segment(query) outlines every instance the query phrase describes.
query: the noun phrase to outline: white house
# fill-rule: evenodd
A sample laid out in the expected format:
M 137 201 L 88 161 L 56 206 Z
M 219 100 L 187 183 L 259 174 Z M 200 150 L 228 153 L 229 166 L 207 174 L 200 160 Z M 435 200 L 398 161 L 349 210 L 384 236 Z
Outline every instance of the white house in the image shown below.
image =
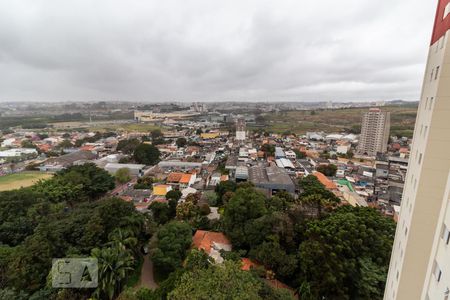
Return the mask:
M 1 147 L 12 147 L 15 141 L 15 138 L 9 138 L 7 139 L 6 139 L 1 143 Z
M 350 145 L 341 145 L 337 147 L 336 152 L 339 154 L 347 154 L 347 153 L 350 149 Z
M 285 154 L 286 158 L 291 159 L 296 159 L 297 157 L 296 158 L 296 154 L 295 152 L 291 150 L 287 150 L 286 152 L 285 150 Z

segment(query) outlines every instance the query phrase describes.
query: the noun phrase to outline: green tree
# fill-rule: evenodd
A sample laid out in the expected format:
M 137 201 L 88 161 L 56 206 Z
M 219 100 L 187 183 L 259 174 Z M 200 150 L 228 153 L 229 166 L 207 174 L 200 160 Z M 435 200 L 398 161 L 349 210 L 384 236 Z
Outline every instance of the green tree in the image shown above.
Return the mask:
M 187 143 L 187 142 L 186 138 L 182 137 L 178 138 L 176 141 L 176 145 L 181 148 L 181 147 L 185 147 Z
M 156 129 L 152 131 L 151 130 L 151 135 L 152 141 L 162 138 L 163 138 L 163 134 L 161 130 L 160 129 Z
M 222 181 L 224 182 L 220 182 L 215 188 L 215 191 L 217 195 L 217 206 L 221 206 L 224 202 L 223 201 L 223 196 L 228 192 L 233 192 L 236 190 L 237 186 L 235 182 L 231 181 Z
M 184 202 L 178 204 L 176 208 L 176 217 L 179 221 L 180 220 L 188 221 L 195 218 L 200 212 L 199 211 L 199 206 L 198 208 L 196 198 L 190 195 Z
M 175 281 L 172 290 L 168 295 L 168 299 L 178 300 L 187 299 L 256 299 L 279 300 L 293 300 L 292 294 L 284 289 L 274 289 L 257 277 L 251 272 L 241 270 L 241 265 L 240 261 L 234 261 L 226 260 L 223 264 L 217 265 L 210 265 L 206 267 L 202 264 L 197 267 L 190 268 L 181 275 L 179 279 Z M 201 262 L 205 263 L 204 258 L 199 258 Z
M 106 171 L 97 167 L 94 163 L 87 163 L 86 164 L 73 166 L 61 171 L 57 173 L 56 178 L 62 182 L 66 182 L 75 186 L 82 185 L 85 195 L 91 199 L 95 199 L 103 195 L 110 190 L 114 188 L 115 184 L 114 182 L 114 178 Z
M 299 246 L 299 257 L 301 264 L 300 282 L 307 282 L 311 292 L 315 298 L 338 299 L 382 299 L 384 287 L 395 230 L 395 224 L 392 219 L 386 218 L 374 209 L 358 207 L 345 206 L 337 209 L 325 218 L 308 223 L 305 235 L 306 240 Z
M 97 297 L 112 299 L 120 292 L 126 279 L 133 269 L 134 265 L 134 260 L 131 254 L 128 252 L 116 247 L 110 247 L 101 249 L 96 248 L 91 251 L 92 257 L 97 258 L 99 267 L 98 270 L 98 287 L 93 294 Z
M 316 176 L 312 175 L 309 175 L 299 180 L 299 184 L 302 190 L 302 192 L 300 196 L 300 198 L 305 197 L 311 195 L 319 195 L 323 198 L 327 199 L 331 202 L 334 202 L 339 203 L 340 199 L 330 191 L 326 189 L 322 183 L 318 180 Z
M 12 288 L 3 288 L 5 289 L 0 289 L 0 299 L 5 300 L 26 300 L 30 299 L 28 294 L 26 292 L 22 291 L 18 291 Z
M 70 140 L 66 139 L 65 139 L 58 144 L 58 148 L 64 149 L 66 148 L 70 148 L 74 147 L 74 143 L 73 145 Z
M 182 195 L 181 191 L 177 190 L 173 190 L 169 191 L 166 195 L 166 199 L 168 200 L 172 200 L 179 201 L 179 199 L 180 199 Z
M 298 159 L 302 159 L 306 158 L 306 156 L 305 152 L 303 152 L 296 148 L 294 148 L 293 151 L 295 152 L 297 160 Z
M 133 156 L 134 160 L 138 163 L 148 165 L 154 165 L 158 162 L 160 157 L 160 150 L 153 145 L 141 143 L 135 150 Z
M 204 251 L 202 250 L 193 249 L 191 250 L 190 250 L 186 258 L 184 266 L 186 270 L 192 271 L 194 270 L 205 269 L 212 265 L 214 262 L 212 258 Z
M 145 177 L 140 177 L 137 179 L 137 183 L 134 185 L 134 189 L 152 189 L 153 187 L 153 183 L 155 182 L 154 178 L 153 178 L 149 176 L 143 176 Z
M 260 149 L 262 151 L 265 153 L 265 157 L 274 156 L 275 154 L 275 146 L 270 144 L 266 144 L 268 143 L 264 144 L 263 144 Z
M 168 222 L 171 218 L 170 213 L 170 208 L 168 204 L 166 203 L 156 202 L 152 202 L 149 207 L 152 213 L 153 218 L 157 224 L 164 224 Z
M 119 140 L 116 150 L 119 151 L 120 151 L 125 154 L 130 154 L 134 153 L 135 150 L 141 143 L 138 139 L 135 138 L 131 139 Z
M 34 228 L 37 224 L 32 221 L 28 216 L 28 209 L 36 204 L 39 199 L 37 195 L 29 188 L 24 188 L 24 189 L 2 192 L 0 192 L 0 245 L 3 244 L 14 246 L 19 244 L 34 231 Z
M 182 194 L 179 190 L 170 190 L 166 195 L 166 199 L 168 200 L 169 210 L 169 214 L 170 218 L 174 218 L 176 215 L 176 210 L 178 203 L 179 199 L 181 198 Z
M 26 139 L 21 142 L 21 147 L 26 148 L 32 148 L 36 149 L 36 145 L 30 140 Z
M 128 251 L 134 255 L 136 259 L 137 258 L 136 254 L 138 254 L 138 240 L 135 235 L 133 231 L 128 229 L 116 228 L 109 234 L 108 238 L 110 242 L 108 244 L 112 246 L 110 247 L 115 247 L 120 249 L 123 251 Z
M 268 198 L 266 200 L 266 205 L 269 210 L 274 211 L 286 211 L 289 207 L 295 203 L 296 203 L 296 201 L 292 195 L 285 191 L 280 191 L 273 196 L 274 197 Z
M 280 244 L 276 241 L 268 241 L 261 244 L 254 248 L 250 252 L 250 257 L 260 262 L 267 268 L 274 271 L 277 276 L 286 277 L 292 276 L 296 271 L 298 266 L 298 262 L 296 256 L 292 254 L 287 254 Z
M 136 290 L 135 288 L 128 288 L 122 292 L 117 299 L 118 300 L 160 300 L 163 298 L 162 297 L 159 290 L 154 290 L 146 288 L 140 288 Z
M 258 115 L 257 117 L 256 115 L 255 122 L 258 124 L 265 124 L 266 121 L 264 116 L 262 115 Z
M 161 227 L 157 234 L 157 245 L 155 249 L 153 249 L 152 259 L 155 265 L 162 273 L 166 275 L 182 266 L 182 263 L 186 255 L 187 250 L 190 246 L 192 242 L 192 234 L 191 227 L 186 223 L 177 221 L 173 221 Z
M 327 176 L 332 177 L 336 175 L 337 170 L 337 166 L 333 164 L 329 164 L 327 165 L 321 165 L 317 167 L 317 171 L 322 173 Z
M 309 212 L 313 214 L 318 218 L 322 217 L 324 209 L 325 210 L 329 211 L 333 208 L 338 204 L 334 201 L 333 201 L 328 198 L 324 198 L 322 195 L 318 194 L 311 194 L 301 198 L 301 202 L 305 208 L 309 210 Z
M 234 195 L 226 205 L 223 217 L 223 223 L 226 233 L 231 239 L 234 245 L 244 248 L 249 248 L 251 245 L 250 239 L 254 237 L 248 233 L 258 225 L 255 220 L 263 216 L 267 213 L 266 200 L 264 195 L 253 188 L 242 188 L 237 190 Z
M 87 231 L 83 238 L 92 238 L 98 240 L 98 242 L 104 242 L 108 241 L 109 234 L 120 226 L 121 228 L 129 227 L 132 229 L 138 226 L 142 227 L 143 220 L 132 204 L 124 201 L 119 198 L 107 198 L 98 202 L 90 216 L 90 218 L 86 225 L 84 230 Z
M 262 288 L 262 283 L 258 280 L 249 272 L 240 270 L 240 263 L 228 261 L 221 265 L 211 266 L 210 268 L 200 269 L 185 273 L 173 291 L 168 294 L 168 299 L 178 300 L 189 299 L 261 299 L 258 293 Z
M 4 287 L 7 286 L 9 277 L 8 275 L 10 263 L 10 261 L 15 250 L 13 247 L 11 247 L 4 245 L 0 245 L 0 287 Z M 2 299 L 1 296 L 0 299 Z
M 116 171 L 115 176 L 116 180 L 120 183 L 123 184 L 131 180 L 131 174 L 129 168 L 121 168 Z
M 78 202 L 87 201 L 87 196 L 84 191 L 84 187 L 83 184 L 75 184 L 63 178 L 57 176 L 51 180 L 40 181 L 31 188 L 35 191 L 48 201 L 54 203 L 59 203 L 64 201 L 71 206 Z

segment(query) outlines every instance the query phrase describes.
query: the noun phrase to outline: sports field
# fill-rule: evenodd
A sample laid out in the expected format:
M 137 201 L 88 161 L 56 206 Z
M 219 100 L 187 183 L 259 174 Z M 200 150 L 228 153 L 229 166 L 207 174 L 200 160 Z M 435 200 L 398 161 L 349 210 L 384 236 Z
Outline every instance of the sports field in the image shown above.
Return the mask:
M 6 191 L 30 186 L 34 184 L 41 179 L 47 179 L 52 177 L 53 175 L 45 173 L 35 172 L 23 172 L 4 176 L 0 176 L 0 191 Z

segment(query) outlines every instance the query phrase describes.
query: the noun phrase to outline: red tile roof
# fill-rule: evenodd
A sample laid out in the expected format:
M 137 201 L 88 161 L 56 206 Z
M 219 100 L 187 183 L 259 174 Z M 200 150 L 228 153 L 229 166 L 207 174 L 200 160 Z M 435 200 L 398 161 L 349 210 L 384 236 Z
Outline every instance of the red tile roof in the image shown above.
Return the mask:
M 167 178 L 167 182 L 174 182 L 178 183 L 181 179 L 184 174 L 182 173 L 177 172 L 173 172 L 172 174 L 171 172 Z
M 81 147 L 80 146 L 80 150 L 89 151 L 91 151 L 95 149 L 95 146 L 89 145 L 85 145 Z
M 258 267 L 259 265 L 248 258 L 243 258 L 241 259 L 242 265 L 241 269 L 245 271 L 249 271 L 250 269 Z
M 179 181 L 180 183 L 187 184 L 190 182 L 191 178 L 192 175 L 190 174 L 183 174 L 180 180 Z
M 201 230 L 197 230 L 193 238 L 193 247 L 197 248 L 199 250 L 203 249 L 205 252 L 209 254 L 211 250 L 213 243 L 226 244 L 231 246 L 231 243 L 227 237 L 222 233 L 218 232 L 214 232 Z
M 337 189 L 337 185 L 332 181 L 326 177 L 323 173 L 317 171 L 312 174 L 317 177 L 320 182 L 328 189 Z

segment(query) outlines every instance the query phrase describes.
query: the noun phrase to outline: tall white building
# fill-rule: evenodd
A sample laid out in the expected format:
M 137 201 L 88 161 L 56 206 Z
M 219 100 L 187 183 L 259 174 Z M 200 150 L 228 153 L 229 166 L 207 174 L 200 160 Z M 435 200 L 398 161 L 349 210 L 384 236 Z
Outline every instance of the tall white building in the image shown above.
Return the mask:
M 245 121 L 243 118 L 239 118 L 236 122 L 236 140 L 243 141 L 247 140 L 246 139 L 246 126 Z
M 390 113 L 381 111 L 379 108 L 371 108 L 369 111 L 363 114 L 361 132 L 360 138 L 358 146 L 358 154 L 372 156 L 376 156 L 377 152 L 383 153 L 386 152 L 389 138 L 390 124 Z
M 440 299 L 438 300 L 450 299 L 450 196 L 450 47 L 448 38 L 450 26 L 450 0 L 439 0 L 438 6 L 422 91 L 415 128 L 412 148 L 399 217 L 384 297 L 387 300 L 393 299 L 404 300 L 418 299 L 429 300 Z

